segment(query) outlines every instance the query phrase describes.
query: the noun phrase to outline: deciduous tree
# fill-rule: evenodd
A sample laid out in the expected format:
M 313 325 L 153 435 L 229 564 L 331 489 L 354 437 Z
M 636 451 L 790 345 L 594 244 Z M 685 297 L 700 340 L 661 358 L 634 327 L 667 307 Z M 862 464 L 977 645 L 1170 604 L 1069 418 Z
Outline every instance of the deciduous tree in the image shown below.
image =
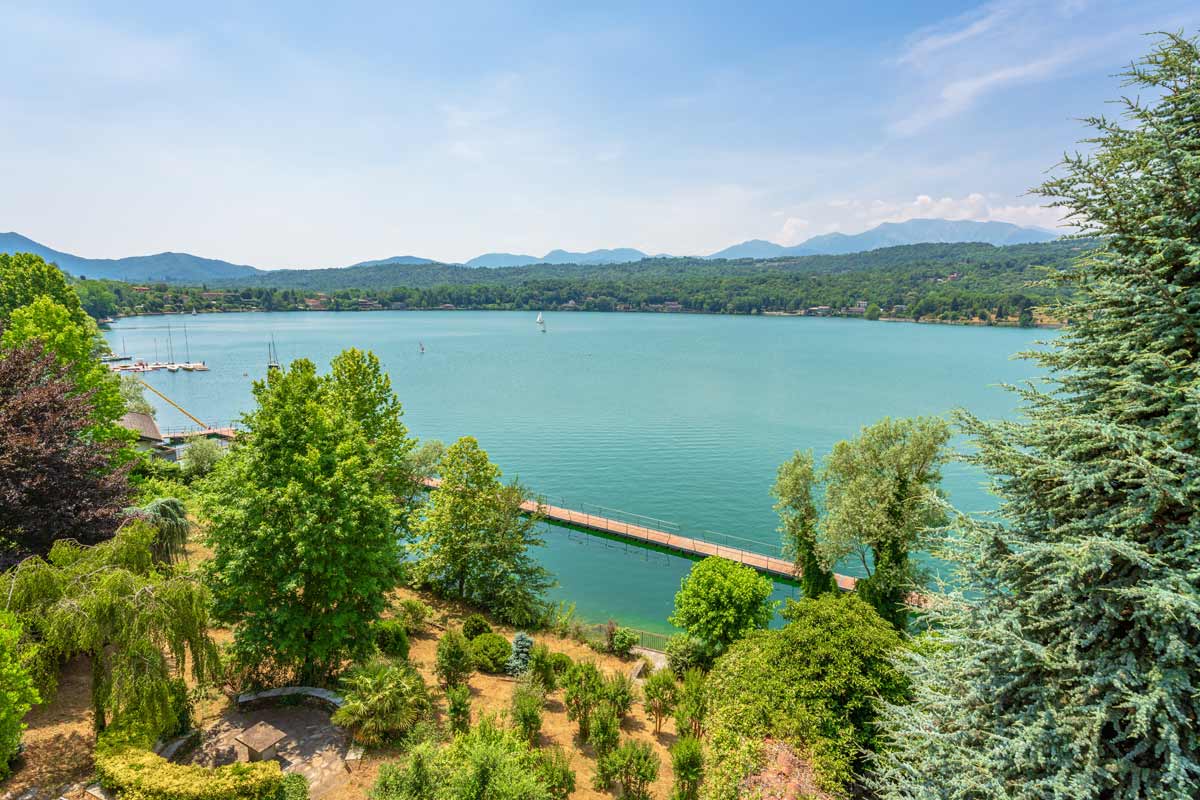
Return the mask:
M 523 514 L 524 493 L 517 484 L 501 484 L 501 473 L 472 437 L 463 437 L 447 450 L 440 467 L 442 484 L 431 492 L 424 516 L 416 526 L 417 537 L 410 545 L 414 580 L 446 595 L 486 608 L 515 625 L 524 626 L 536 623 L 544 614 L 544 592 L 554 584 L 549 574 L 534 558 L 530 550 L 543 544 L 536 531 L 536 514 Z
M 812 453 L 796 451 L 788 461 L 779 466 L 772 493 L 777 499 L 775 507 L 781 519 L 781 532 L 784 538 L 785 551 L 795 562 L 797 574 L 805 597 L 815 597 L 837 589 L 833 573 L 817 555 L 819 517 L 813 495 L 816 478 Z
M 767 626 L 775 609 L 770 599 L 774 587 L 770 579 L 759 575 L 750 567 L 720 557 L 709 557 L 695 564 L 689 574 L 682 580 L 680 589 L 675 598 L 674 611 L 669 621 L 715 650 L 720 651 L 749 631 Z
M 46 554 L 55 539 L 67 537 L 88 545 L 112 536 L 123 519 L 122 510 L 131 495 L 126 468 L 113 467 L 120 447 L 113 441 L 95 441 L 90 433 L 94 415 L 91 392 L 78 390 L 66 366 L 57 363 L 39 342 L 29 342 L 0 350 L 0 564 L 11 563 L 28 553 Z
M 208 540 L 215 554 L 207 566 L 218 618 L 234 626 L 236 649 L 241 656 L 252 661 L 266 659 L 280 667 L 293 669 L 301 682 L 319 685 L 329 681 L 347 657 L 365 654 L 372 640 L 370 627 L 387 605 L 386 595 L 397 583 L 400 553 L 396 537 L 394 494 L 381 478 L 389 463 L 366 434 L 359 407 L 344 401 L 351 390 L 330 391 L 331 382 L 318 376 L 311 361 L 298 360 L 285 370 L 275 370 L 252 388 L 258 407 L 243 418 L 244 431 L 205 483 L 201 502 L 209 520 Z

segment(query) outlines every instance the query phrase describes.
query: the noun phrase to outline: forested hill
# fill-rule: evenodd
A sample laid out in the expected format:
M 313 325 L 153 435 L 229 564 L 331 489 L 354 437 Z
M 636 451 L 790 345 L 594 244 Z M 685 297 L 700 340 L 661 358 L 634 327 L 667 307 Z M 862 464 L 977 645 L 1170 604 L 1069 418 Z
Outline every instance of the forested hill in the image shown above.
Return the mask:
M 1009 280 L 1008 288 L 1018 287 L 1028 268 L 1037 264 L 1062 268 L 1082 246 L 1078 241 L 998 246 L 979 243 L 925 244 L 900 246 L 844 255 L 816 255 L 770 259 L 713 260 L 695 257 L 654 258 L 620 264 L 541 264 L 492 270 L 441 264 L 372 264 L 347 268 L 272 271 L 207 282 L 212 287 L 262 287 L 329 291 L 351 289 L 427 288 L 437 286 L 515 286 L 548 281 L 603 285 L 632 282 L 642 286 L 660 285 L 665 289 L 701 282 L 708 284 L 753 279 L 794 284 L 812 275 L 851 273 L 887 274 L 898 280 L 931 278 L 957 271 L 990 282 Z
M 694 258 L 663 258 L 611 265 L 538 265 L 491 270 L 433 264 L 375 265 L 329 270 L 280 271 L 188 288 L 163 284 L 138 286 L 108 281 L 82 281 L 78 288 L 88 310 L 96 316 L 200 310 L 368 310 L 380 308 L 539 309 L 666 311 L 733 313 L 793 312 L 828 306 L 816 313 L 895 316 L 952 321 L 971 319 L 1034 322 L 1030 308 L 1052 304 L 1056 295 L 1047 287 L 1030 285 L 1051 270 L 1062 270 L 1094 243 L 1080 240 L 998 247 L 985 244 L 929 244 L 902 246 L 849 255 L 796 257 L 767 260 L 710 260 Z

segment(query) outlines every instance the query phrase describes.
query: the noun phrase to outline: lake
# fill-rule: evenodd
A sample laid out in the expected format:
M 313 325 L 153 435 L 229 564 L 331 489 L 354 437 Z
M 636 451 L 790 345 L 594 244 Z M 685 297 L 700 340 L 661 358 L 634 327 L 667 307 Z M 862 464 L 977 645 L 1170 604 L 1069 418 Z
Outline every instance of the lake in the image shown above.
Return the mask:
M 813 449 L 818 456 L 879 417 L 942 414 L 961 406 L 989 419 L 1013 414 L 1015 398 L 997 386 L 1036 376 L 1035 365 L 1011 357 L 1053 331 L 872 322 L 851 319 L 566 312 L 545 314 L 547 333 L 539 333 L 533 314 L 518 312 L 394 312 L 357 313 L 258 313 L 129 318 L 115 322 L 106 335 L 114 350 L 150 360 L 167 357 L 168 325 L 176 359 L 205 360 L 211 372 L 144 373 L 147 382 L 208 424 L 225 425 L 251 407 L 251 380 L 264 377 L 272 336 L 282 362 L 305 357 L 324 369 L 338 352 L 351 346 L 375 351 L 389 373 L 411 431 L 423 439 L 474 435 L 508 478 L 517 478 L 549 503 L 597 512 L 597 505 L 672 523 L 682 532 L 719 541 L 727 534 L 777 546 L 780 537 L 769 491 L 778 465 L 797 449 Z M 692 562 L 545 525 L 543 561 L 560 582 L 553 597 L 574 601 L 582 618 L 665 632 L 674 594 Z M 971 512 L 995 508 L 979 471 L 962 463 L 946 465 L 944 486 L 957 508 Z M 162 428 L 193 425 L 182 414 L 149 394 Z M 777 597 L 793 596 L 794 588 L 780 584 Z

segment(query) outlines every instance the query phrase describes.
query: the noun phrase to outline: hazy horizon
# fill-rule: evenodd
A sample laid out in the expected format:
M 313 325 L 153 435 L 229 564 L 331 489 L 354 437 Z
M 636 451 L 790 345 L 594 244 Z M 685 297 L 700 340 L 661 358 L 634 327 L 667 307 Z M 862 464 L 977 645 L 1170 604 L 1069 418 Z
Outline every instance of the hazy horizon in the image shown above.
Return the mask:
M 541 256 L 548 251 L 630 247 L 649 253 L 706 254 L 750 238 L 790 245 L 832 231 L 854 234 L 886 221 L 926 218 L 992 220 L 1054 230 L 1059 214 L 1026 193 L 1086 131 L 1078 121 L 1114 97 L 1115 73 L 1148 48 L 1145 32 L 1197 27 L 1200 9 L 1180 0 L 1140 2 L 1000 0 L 976 4 L 928 2 L 915 9 L 857 2 L 822 9 L 772 2 L 734 11 L 725 6 L 609 4 L 600 9 L 465 3 L 435 7 L 365 2 L 338 9 L 216 5 L 199 12 L 139 2 L 97 12 L 71 3 L 47 3 L 35 9 L 0 3 L 0 22 L 8 34 L 0 66 L 10 78 L 0 90 L 2 175 L 13 188 L 0 199 L 0 226 L 66 252 L 100 259 L 178 250 L 260 267 L 322 267 L 407 254 L 457 263 L 492 250 Z

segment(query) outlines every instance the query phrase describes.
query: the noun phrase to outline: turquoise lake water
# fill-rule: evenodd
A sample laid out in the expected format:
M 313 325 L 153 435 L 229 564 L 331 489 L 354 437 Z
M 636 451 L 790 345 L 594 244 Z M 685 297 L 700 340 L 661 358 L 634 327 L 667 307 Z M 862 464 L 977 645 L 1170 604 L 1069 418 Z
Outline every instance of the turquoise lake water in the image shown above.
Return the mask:
M 1012 415 L 1016 399 L 997 385 L 1035 377 L 1035 365 L 1011 357 L 1051 334 L 1045 331 L 871 322 L 850 319 L 710 316 L 671 314 L 547 313 L 547 334 L 539 333 L 532 314 L 515 312 L 375 312 L 367 313 L 260 313 L 134 318 L 117 321 L 106 334 L 114 350 L 145 359 L 166 358 L 169 327 L 177 359 L 191 358 L 208 362 L 211 372 L 148 373 L 141 377 L 208 424 L 227 424 L 251 406 L 250 380 L 263 377 L 272 335 L 282 362 L 306 356 L 323 368 L 342 349 L 353 346 L 376 352 L 405 408 L 405 422 L 416 435 L 446 440 L 473 434 L 501 468 L 552 503 L 597 512 L 601 506 L 672 523 L 683 533 L 720 541 L 727 534 L 760 542 L 764 551 L 778 546 L 777 520 L 769 493 L 776 467 L 796 449 L 813 449 L 820 458 L 836 442 L 880 417 L 941 414 L 962 406 L 987 419 Z M 560 582 L 553 597 L 574 601 L 582 618 L 663 631 L 679 584 L 692 562 L 546 525 L 543 561 Z M 944 487 L 957 507 L 966 511 L 987 511 L 996 505 L 977 469 L 953 462 L 944 469 Z M 152 395 L 163 429 L 193 424 Z M 780 585 L 776 596 L 792 596 L 793 588 Z

